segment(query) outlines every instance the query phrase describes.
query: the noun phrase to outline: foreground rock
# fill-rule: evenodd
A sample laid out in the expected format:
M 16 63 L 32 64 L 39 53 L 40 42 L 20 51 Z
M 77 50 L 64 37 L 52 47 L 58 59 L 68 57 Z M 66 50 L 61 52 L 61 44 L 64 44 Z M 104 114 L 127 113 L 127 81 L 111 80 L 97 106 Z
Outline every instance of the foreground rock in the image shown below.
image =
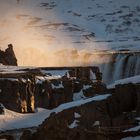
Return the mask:
M 3 140 L 15 140 L 13 136 L 9 135 L 0 135 L 0 139 Z
M 29 140 L 41 140 L 39 139 L 48 140 L 54 140 L 58 139 L 63 140 L 88 140 L 86 139 L 93 140 L 93 139 L 100 140 L 106 140 L 107 138 L 110 140 L 119 140 L 126 137 L 133 136 L 139 136 L 140 134 L 140 129 L 134 129 L 127 131 L 123 131 L 125 130 L 136 126 L 139 125 L 139 121 L 135 118 L 140 116 L 139 115 L 139 100 L 138 95 L 139 97 L 140 91 L 139 92 L 140 85 L 138 84 L 127 84 L 123 85 L 118 85 L 112 92 L 109 97 L 104 99 L 100 97 L 107 96 L 105 95 L 107 94 L 91 98 L 90 101 L 80 105 L 81 106 L 77 106 L 78 100 L 76 104 L 72 102 L 70 107 L 66 109 L 67 104 L 64 105 L 65 109 L 60 112 L 52 113 L 49 118 L 46 119 L 39 127 L 37 132 L 33 134 L 29 138 Z M 93 98 L 97 99 L 96 100 L 92 100 Z M 89 99 L 87 99 L 82 101 L 85 102 L 83 101 L 89 100 Z M 99 97 L 101 100 L 97 100 Z

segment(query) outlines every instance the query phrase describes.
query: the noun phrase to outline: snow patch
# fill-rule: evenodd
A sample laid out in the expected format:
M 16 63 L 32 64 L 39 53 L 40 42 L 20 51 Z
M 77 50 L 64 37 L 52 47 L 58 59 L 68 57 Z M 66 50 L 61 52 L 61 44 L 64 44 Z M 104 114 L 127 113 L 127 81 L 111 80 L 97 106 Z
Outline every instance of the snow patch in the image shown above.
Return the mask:
M 93 125 L 94 126 L 100 126 L 100 121 L 95 121 Z
M 73 94 L 73 101 L 76 101 L 81 99 L 85 99 L 86 98 L 83 93 L 83 90 L 79 90 L 81 91 Z
M 99 95 L 91 98 L 78 100 L 76 101 L 71 102 L 63 104 L 59 106 L 55 109 L 54 108 L 54 112 L 58 113 L 59 112 L 63 111 L 63 110 L 78 106 L 80 106 L 87 103 L 94 101 L 99 101 L 107 99 L 110 95 L 111 97 L 111 94 L 106 94 L 102 95 Z
M 62 80 L 61 83 L 57 85 L 52 84 L 52 88 L 55 89 L 64 88 L 63 83 L 62 85 Z
M 68 70 L 41 70 L 42 73 L 47 75 L 51 74 L 52 76 L 56 75 L 55 76 L 61 77 L 67 74 L 68 72 Z
M 94 71 L 90 70 L 90 80 L 96 80 L 96 76 L 95 73 L 92 72 Z
M 84 85 L 83 88 L 83 90 L 86 90 L 92 87 L 91 85 Z
M 82 116 L 80 114 L 75 112 L 74 115 L 75 118 L 80 118 Z
M 72 129 L 73 128 L 75 128 L 79 125 L 76 123 L 80 122 L 78 120 L 74 120 L 68 127 Z
M 0 78 L 0 80 L 5 80 L 14 81 L 18 81 L 18 79 L 14 78 Z
M 134 131 L 138 131 L 140 129 L 140 125 L 137 126 L 126 130 L 123 132 Z
M 135 76 L 123 79 L 115 81 L 113 84 L 107 86 L 107 88 L 115 88 L 116 85 L 123 84 L 134 83 L 132 84 L 140 83 L 140 75 L 136 76 Z
M 135 136 L 137 137 L 127 137 L 120 140 L 140 140 L 140 136 Z

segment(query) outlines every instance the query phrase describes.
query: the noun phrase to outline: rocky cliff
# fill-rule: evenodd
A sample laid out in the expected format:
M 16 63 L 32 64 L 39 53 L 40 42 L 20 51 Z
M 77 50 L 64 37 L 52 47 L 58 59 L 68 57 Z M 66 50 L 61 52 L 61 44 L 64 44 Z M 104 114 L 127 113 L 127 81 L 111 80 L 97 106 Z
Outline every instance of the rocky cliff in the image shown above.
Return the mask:
M 18 67 L 13 67 L 11 70 L 7 69 L 9 71 L 6 71 L 4 67 L 1 71 L 0 78 L 0 102 L 8 109 L 15 111 L 24 113 L 27 112 L 34 112 L 35 108 L 37 107 L 41 107 L 49 109 L 56 107 L 61 104 L 82 98 L 92 97 L 96 94 L 104 94 L 107 90 L 105 85 L 102 82 L 102 77 L 98 67 L 78 67 L 56 68 L 40 68 L 20 69 L 16 68 Z M 61 75 L 52 75 L 53 72 L 64 73 L 60 76 Z
M 107 89 L 105 84 L 102 81 L 102 75 L 100 72 L 98 67 L 64 67 L 56 68 L 52 67 L 48 68 L 27 68 L 11 67 L 7 68 L 3 66 L 0 73 L 0 102 L 7 108 L 19 112 L 25 113 L 30 112 L 34 112 L 36 107 L 41 107 L 49 109 L 57 108 L 51 114 L 38 128 L 37 132 L 32 134 L 31 132 L 26 130 L 21 137 L 21 140 L 34 140 L 32 139 L 38 140 L 42 139 L 44 140 L 67 139 L 72 140 L 77 139 L 82 140 L 90 139 L 103 140 L 107 138 L 111 140 L 117 140 L 129 136 L 135 136 L 140 135 L 139 129 L 136 131 L 125 131 L 123 130 L 139 125 L 139 120 L 135 119 L 140 116 L 140 109 L 139 111 L 140 101 L 139 97 L 140 91 L 140 84 L 126 83 L 121 85 L 117 84 L 110 89 Z M 60 107 L 62 110 L 58 111 Z M 62 104 L 62 106 L 58 106 Z M 106 97 L 108 98 L 101 98 Z
M 136 136 L 140 135 L 140 130 L 138 129 L 139 130 L 124 131 L 124 130 L 138 125 L 139 121 L 135 119 L 135 118 L 139 116 L 139 99 L 138 97 L 140 93 L 140 90 L 138 90 L 140 86 L 139 84 L 125 84 L 127 85 L 122 85 L 116 86 L 116 87 L 113 93 L 108 96 L 108 98 L 101 100 L 95 100 L 99 98 L 97 98 L 79 106 L 75 105 L 63 110 L 63 111 L 59 112 L 55 112 L 50 115 L 50 117 L 45 120 L 39 127 L 36 133 L 26 137 L 25 135 L 20 138 L 23 140 L 41 140 L 39 139 L 48 140 L 58 140 L 56 139 L 64 140 L 68 139 L 69 140 L 88 140 L 86 139 L 93 140 L 93 139 L 100 140 L 107 140 L 105 139 L 114 140 L 119 140 L 122 138 L 130 136 Z

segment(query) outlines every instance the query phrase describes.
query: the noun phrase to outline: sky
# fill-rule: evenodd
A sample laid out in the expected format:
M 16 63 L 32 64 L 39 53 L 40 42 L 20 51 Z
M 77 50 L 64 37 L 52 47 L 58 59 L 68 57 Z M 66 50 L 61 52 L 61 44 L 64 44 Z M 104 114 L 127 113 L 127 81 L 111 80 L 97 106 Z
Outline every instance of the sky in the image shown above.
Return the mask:
M 21 65 L 34 65 L 38 66 L 51 65 L 55 65 L 56 62 L 52 62 L 53 56 L 55 55 L 51 55 L 51 52 L 57 49 L 57 46 L 55 41 L 51 41 L 54 39 L 50 36 L 47 36 L 47 33 L 42 30 L 38 28 L 34 28 L 33 26 L 39 24 L 37 23 L 43 24 L 44 12 L 42 8 L 40 8 L 40 4 L 39 0 L 35 2 L 36 1 L 30 0 L 20 0 L 19 2 L 16 0 L 0 0 L 0 27 L 1 25 L 0 34 L 0 45 L 1 49 L 5 49 L 9 43 L 12 43 L 14 47 L 15 52 L 18 59 L 18 64 Z M 46 60 L 48 60 L 47 64 Z
M 126 0 L 122 0 L 110 2 L 110 0 L 85 0 L 68 0 L 12 0 L 0 0 L 0 49 L 5 49 L 9 43 L 12 43 L 18 60 L 18 65 L 27 66 L 53 66 L 76 65 L 91 65 L 100 59 L 98 59 L 97 55 L 93 61 L 93 53 L 97 50 L 107 50 L 109 47 L 114 49 L 118 48 L 118 45 L 123 46 L 131 47 L 140 48 L 135 46 L 140 43 L 133 40 L 140 40 L 139 38 L 140 32 L 139 27 L 139 23 L 135 22 L 126 28 L 123 25 L 126 21 L 120 17 L 126 14 L 126 15 L 132 11 L 133 15 L 132 19 L 126 19 L 132 21 L 139 20 L 139 8 L 140 2 L 139 0 L 135 0 L 135 2 Z M 119 28 L 122 32 L 116 33 L 116 32 Z M 108 43 L 108 39 L 112 41 L 111 43 Z M 121 7 L 125 5 L 126 9 Z M 122 13 L 117 12 L 119 11 L 123 11 Z M 118 21 L 115 23 L 112 21 Z M 122 42 L 119 40 L 125 40 Z M 136 14 L 135 10 L 138 11 Z
M 85 59 L 84 54 L 85 54 L 83 50 L 81 50 L 82 54 L 75 49 L 75 47 L 71 42 L 71 37 L 68 37 L 66 33 L 60 30 L 54 29 L 55 25 L 50 26 L 50 28 L 45 29 L 46 24 L 55 23 L 61 23 L 65 22 L 60 15 L 58 16 L 56 11 L 47 11 L 40 6 L 42 0 L 36 0 L 38 1 L 30 0 L 19 0 L 21 1 L 13 0 L 0 0 L 0 27 L 1 25 L 0 34 L 0 45 L 1 49 L 5 49 L 7 46 L 7 44 L 12 43 L 18 60 L 18 64 L 20 65 L 27 66 L 49 66 L 72 65 L 82 65 L 87 62 L 82 62 L 83 59 Z M 76 59 L 73 63 L 72 59 L 74 58 Z M 49 18 L 49 21 L 45 20 Z M 80 53 L 80 57 L 79 58 L 79 53 Z M 82 44 L 80 47 L 82 48 Z

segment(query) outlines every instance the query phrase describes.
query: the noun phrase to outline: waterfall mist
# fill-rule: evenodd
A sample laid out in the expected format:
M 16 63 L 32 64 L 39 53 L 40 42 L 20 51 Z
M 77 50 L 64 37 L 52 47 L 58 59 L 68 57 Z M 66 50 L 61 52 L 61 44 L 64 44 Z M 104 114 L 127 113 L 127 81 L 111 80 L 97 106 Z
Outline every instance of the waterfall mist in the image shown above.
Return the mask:
M 0 49 L 5 49 L 8 44 L 13 43 L 15 53 L 18 60 L 18 65 L 21 66 L 88 66 L 99 66 L 103 75 L 103 81 L 108 84 L 109 84 L 116 80 L 140 74 L 140 53 L 130 53 L 125 54 L 121 53 L 112 54 L 108 53 L 99 53 L 98 50 L 109 50 L 109 43 L 103 41 L 106 39 L 110 39 L 111 36 L 115 35 L 115 40 L 123 39 L 118 34 L 114 34 L 106 38 L 107 36 L 106 32 L 99 27 L 104 27 L 105 24 L 101 24 L 98 28 L 94 27 L 90 20 L 88 21 L 89 18 L 81 18 L 83 13 L 77 17 L 69 11 L 69 7 L 72 10 L 79 10 L 79 6 L 75 7 L 75 1 L 72 5 L 76 8 L 73 8 L 67 4 L 64 0 L 65 6 L 61 7 L 62 6 L 60 2 L 57 2 L 59 8 L 54 10 L 47 10 L 40 6 L 42 0 L 34 1 L 36 0 L 0 0 L 0 28 L 1 26 L 0 33 Z M 122 42 L 116 43 L 117 42 L 110 42 L 110 48 L 117 49 L 121 46 L 125 45 L 126 48 L 130 48 L 136 46 L 134 42 L 126 44 Z M 132 31 L 130 35 L 126 31 L 126 35 L 128 35 L 131 37 Z M 111 46 L 115 43 L 114 48 Z M 91 12 L 86 16 L 90 16 Z M 134 32 L 138 32 L 135 28 Z M 77 25 L 77 18 L 79 22 Z M 116 37 L 120 37 L 120 38 L 116 39 Z M 139 41 L 138 44 L 138 48 L 139 48 Z M 58 9 L 63 9 L 62 11 Z M 68 17 L 69 17 L 70 15 L 70 21 Z M 112 9 L 109 10 L 112 12 Z M 107 21 L 109 18 L 106 18 Z M 63 12 L 67 12 L 64 14 Z

